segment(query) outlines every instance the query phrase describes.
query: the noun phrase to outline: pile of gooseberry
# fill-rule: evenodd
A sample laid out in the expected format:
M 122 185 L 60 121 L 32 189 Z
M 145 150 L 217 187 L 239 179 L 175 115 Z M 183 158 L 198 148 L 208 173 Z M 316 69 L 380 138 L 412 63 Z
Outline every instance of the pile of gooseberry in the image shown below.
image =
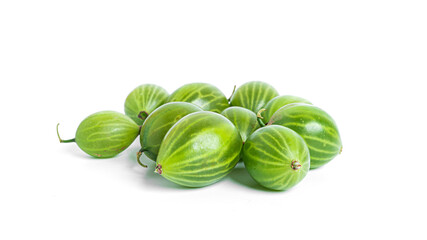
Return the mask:
M 147 167 L 141 160 L 142 154 L 155 162 L 155 172 L 174 183 L 188 187 L 203 187 L 219 181 L 232 171 L 238 162 L 242 161 L 249 174 L 257 183 L 270 190 L 286 190 L 298 184 L 307 174 L 309 170 L 321 167 L 341 153 L 342 147 L 340 135 L 335 122 L 330 115 L 304 98 L 288 95 L 280 95 L 273 86 L 261 81 L 251 81 L 234 90 L 231 97 L 227 99 L 217 87 L 207 83 L 190 83 L 179 88 L 171 94 L 161 87 L 153 84 L 143 84 L 134 89 L 125 99 L 124 114 L 113 111 L 102 111 L 94 113 L 83 120 L 78 127 L 74 139 L 64 140 L 60 138 L 57 125 L 58 137 L 61 143 L 75 142 L 82 151 L 96 158 L 112 158 L 129 147 L 139 135 L 141 148 L 135 157 L 140 166 Z

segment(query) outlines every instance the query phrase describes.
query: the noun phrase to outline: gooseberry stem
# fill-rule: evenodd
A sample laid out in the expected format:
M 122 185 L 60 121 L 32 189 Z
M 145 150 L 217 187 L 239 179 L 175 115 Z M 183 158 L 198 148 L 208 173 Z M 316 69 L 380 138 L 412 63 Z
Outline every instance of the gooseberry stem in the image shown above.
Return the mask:
M 265 124 L 262 120 L 263 118 L 261 115 L 262 112 L 266 111 L 266 109 L 262 109 L 258 111 L 257 116 L 257 120 L 260 126 L 263 127 L 265 126 Z
M 75 142 L 75 138 L 66 140 L 61 139 L 58 129 L 59 123 L 58 123 L 56 127 L 57 135 L 60 142 L 61 143 L 66 143 Z
M 142 148 L 137 152 L 137 161 L 139 164 L 140 165 L 145 168 L 147 168 L 147 165 L 143 164 L 140 160 L 140 158 L 142 154 L 145 150 Z
M 236 89 L 236 85 L 235 84 L 231 95 L 228 99 L 227 98 L 228 102 L 230 102 L 232 97 L 233 97 L 234 94 Z

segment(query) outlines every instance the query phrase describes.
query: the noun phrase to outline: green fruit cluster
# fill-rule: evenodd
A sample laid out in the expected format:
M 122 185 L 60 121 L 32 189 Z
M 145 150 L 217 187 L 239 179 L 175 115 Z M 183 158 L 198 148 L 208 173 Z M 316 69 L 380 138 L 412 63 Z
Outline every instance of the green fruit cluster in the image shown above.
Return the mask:
M 75 138 L 63 141 L 59 135 L 57 126 L 58 137 L 61 143 L 76 142 L 79 148 L 94 158 L 109 158 L 115 156 L 130 146 L 139 134 L 141 147 L 137 155 L 137 162 L 144 167 L 148 167 L 139 159 L 143 154 L 155 162 L 155 172 L 173 182 L 186 187 L 204 187 L 219 181 L 232 171 L 239 161 L 243 161 L 248 172 L 255 181 L 267 189 L 283 191 L 291 188 L 304 179 L 310 169 L 321 167 L 330 161 L 342 151 L 341 138 L 335 122 L 330 115 L 304 98 L 288 95 L 281 95 L 269 84 L 259 81 L 252 81 L 244 84 L 235 90 L 229 99 L 215 86 L 205 83 L 196 83 L 186 84 L 169 95 L 165 89 L 153 84 L 145 84 L 137 87 L 126 97 L 124 114 L 112 111 L 103 111 L 92 114 L 83 120 L 77 129 Z

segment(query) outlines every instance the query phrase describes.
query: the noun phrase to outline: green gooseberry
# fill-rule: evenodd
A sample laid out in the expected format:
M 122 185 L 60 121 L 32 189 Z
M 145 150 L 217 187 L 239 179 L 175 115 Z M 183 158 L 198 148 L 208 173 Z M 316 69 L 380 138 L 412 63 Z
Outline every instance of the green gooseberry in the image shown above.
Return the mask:
M 206 111 L 190 113 L 174 124 L 165 136 L 161 144 L 157 159 L 155 172 L 161 175 L 167 179 L 180 185 L 190 187 L 203 187 L 214 183 L 225 177 L 235 166 L 239 160 L 241 149 L 243 144 L 239 133 L 236 127 L 225 117 L 217 113 Z
M 137 136 L 138 136 L 140 127 L 129 117 L 120 113 L 112 111 L 102 111 L 93 114 L 84 119 L 79 125 L 76 132 L 75 138 L 67 140 L 62 140 L 58 131 L 59 122 L 57 126 L 57 134 L 60 142 L 63 143 L 75 142 L 81 150 L 93 157 L 100 158 L 109 158 L 115 156 L 130 146 Z
M 305 142 L 295 131 L 285 127 L 277 125 L 272 125 L 261 128 L 257 130 L 252 134 L 244 145 L 242 157 L 246 168 L 249 173 L 254 180 L 261 185 L 269 189 L 283 191 L 291 188 L 300 182 L 306 176 L 310 166 L 310 158 L 309 151 Z
M 135 88 L 127 97 L 125 103 L 125 114 L 135 121 L 138 125 L 142 125 L 146 117 L 153 111 L 158 107 L 165 103 L 169 95 L 166 90 L 159 86 L 152 84 L 144 84 Z
M 277 91 L 270 85 L 264 82 L 258 81 L 252 81 L 244 84 L 235 90 L 236 91 L 232 94 L 231 101 L 231 106 L 238 106 L 246 108 L 256 113 L 262 108 L 273 98 L 279 95 Z
M 312 105 L 301 103 L 293 103 L 284 106 L 274 113 L 267 125 L 279 125 L 290 128 L 299 134 L 305 141 L 310 151 L 310 168 L 314 169 L 322 166 L 329 162 L 339 154 L 342 150 L 342 144 L 340 135 L 336 123 L 328 113 L 318 107 Z
M 140 162 L 140 157 L 142 153 L 143 153 L 152 160 L 156 160 L 160 147 L 162 141 L 164 137 L 171 127 L 182 118 L 187 115 L 194 112 L 203 111 L 201 108 L 191 103 L 183 102 L 170 102 L 172 103 L 167 103 L 161 106 L 152 112 L 146 119 L 141 127 L 140 136 L 141 150 L 137 154 L 137 159 L 140 164 L 146 166 Z

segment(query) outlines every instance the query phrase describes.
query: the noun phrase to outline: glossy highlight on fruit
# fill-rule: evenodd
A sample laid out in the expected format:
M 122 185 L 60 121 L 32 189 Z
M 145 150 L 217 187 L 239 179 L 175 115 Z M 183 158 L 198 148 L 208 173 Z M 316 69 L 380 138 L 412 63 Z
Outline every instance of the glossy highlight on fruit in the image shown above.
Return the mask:
M 342 151 L 342 144 L 339 132 L 335 122 L 330 115 L 321 109 L 315 106 L 302 103 L 292 103 L 281 108 L 274 113 L 267 125 L 281 125 L 290 128 L 299 134 L 305 141 L 310 151 L 311 169 L 317 168 L 327 163 Z
M 291 188 L 297 184 L 306 176 L 310 166 L 309 150 L 303 139 L 297 133 L 290 129 L 282 126 L 274 125 L 264 127 L 259 129 L 252 134 L 244 145 L 242 157 L 246 168 L 253 179 L 261 185 L 272 190 L 286 190 Z
M 259 123 L 258 125 L 257 117 L 255 113 L 245 108 L 234 106 L 236 107 L 230 107 L 224 110 L 221 114 L 231 121 L 236 127 L 238 129 L 242 139 L 243 143 L 246 142 L 247 138 L 257 129 L 259 128 Z
M 234 93 L 231 98 L 231 106 L 238 106 L 246 108 L 256 113 L 262 108 L 273 98 L 279 95 L 277 91 L 270 85 L 264 82 L 258 81 L 251 81 L 253 82 L 248 82 L 239 87 Z
M 228 119 L 221 115 L 213 112 L 204 111 L 189 114 L 177 122 L 167 133 L 162 142 L 157 159 L 157 163 L 155 172 L 161 175 L 167 179 L 180 185 L 190 187 L 203 187 L 215 183 L 227 175 L 234 167 L 238 162 L 241 149 L 243 144 L 239 133 L 237 129 Z
M 168 131 L 175 123 L 183 117 L 189 114 L 194 112 L 203 111 L 201 108 L 193 104 L 185 102 L 170 102 L 172 103 L 167 103 L 161 106 L 152 112 L 147 118 L 141 128 L 140 135 L 141 150 L 140 153 L 143 152 L 146 156 L 155 161 L 157 157 L 161 142 Z
M 216 87 L 210 84 L 204 83 L 191 83 L 182 86 L 172 93 L 168 98 L 167 102 L 187 102 L 192 103 L 200 107 L 206 111 L 210 111 L 219 113 L 229 106 L 228 100 L 222 92 Z
M 114 111 L 102 111 L 93 114 L 84 119 L 77 128 L 75 139 L 63 140 L 60 138 L 58 132 L 58 137 L 61 143 L 76 142 L 80 149 L 92 156 L 98 158 L 108 158 L 117 155 L 131 145 L 139 133 L 139 127 L 132 119 L 125 115 Z
M 312 103 L 305 99 L 300 97 L 289 95 L 281 95 L 283 96 L 278 96 L 272 99 L 262 108 L 266 109 L 267 110 L 261 113 L 262 119 L 264 123 L 268 123 L 268 122 L 273 114 L 279 109 L 284 106 L 288 104 L 295 103 L 301 103 L 312 104 Z
M 134 89 L 127 97 L 125 103 L 125 111 L 126 115 L 133 119 L 138 125 L 142 125 L 146 117 L 153 111 L 158 107 L 165 103 L 169 95 L 166 90 L 159 86 L 152 84 L 143 84 Z

